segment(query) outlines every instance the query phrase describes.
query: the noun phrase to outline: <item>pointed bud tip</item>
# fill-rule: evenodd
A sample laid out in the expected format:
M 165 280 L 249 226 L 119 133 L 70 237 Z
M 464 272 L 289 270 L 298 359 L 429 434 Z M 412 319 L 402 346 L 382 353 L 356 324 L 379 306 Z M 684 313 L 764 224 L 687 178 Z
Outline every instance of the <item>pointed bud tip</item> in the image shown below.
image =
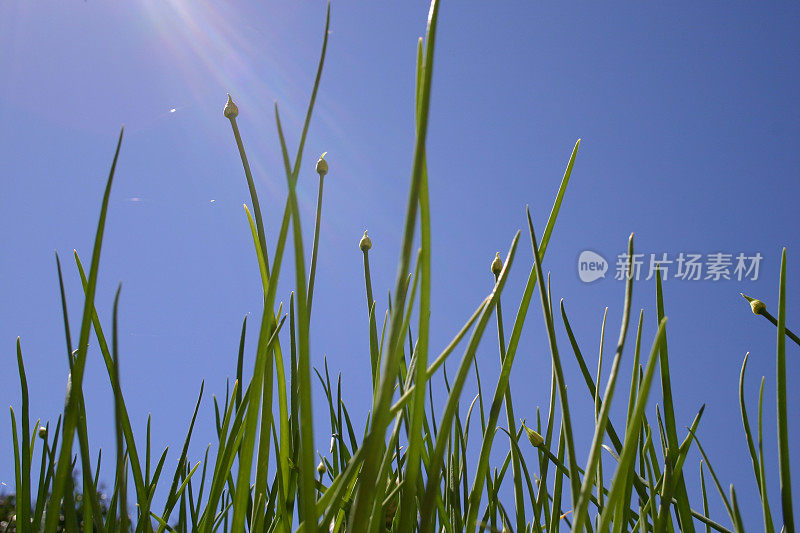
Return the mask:
M 766 311 L 766 307 L 765 303 L 757 299 L 749 299 L 750 306 L 753 314 L 758 315 L 764 314 Z
M 529 428 L 523 423 L 523 427 L 527 434 L 529 440 L 534 447 L 539 447 L 544 444 L 544 438 L 537 432 Z
M 370 238 L 365 230 L 364 234 L 359 243 L 359 247 L 361 251 L 365 253 L 369 251 L 372 247 L 372 243 Z
M 491 264 L 491 271 L 494 275 L 498 275 L 502 271 L 503 263 L 500 257 L 500 253 L 497 251 L 496 255 Z
M 323 152 L 319 158 L 316 164 L 316 172 L 321 176 L 325 176 L 328 172 L 328 166 L 327 162 L 324 158 L 327 152 Z
M 239 111 L 237 105 L 233 101 L 231 95 L 227 92 L 227 100 L 223 111 L 223 115 L 227 118 L 233 120 L 238 116 Z

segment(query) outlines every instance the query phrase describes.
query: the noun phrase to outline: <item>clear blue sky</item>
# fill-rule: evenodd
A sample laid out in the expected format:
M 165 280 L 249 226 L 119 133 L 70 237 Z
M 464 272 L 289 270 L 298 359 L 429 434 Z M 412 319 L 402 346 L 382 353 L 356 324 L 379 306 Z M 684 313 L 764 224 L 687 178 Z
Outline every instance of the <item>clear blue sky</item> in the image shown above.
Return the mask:
M 794 306 L 800 299 L 798 212 L 800 153 L 800 5 L 789 3 L 562 4 L 442 2 L 428 145 L 433 234 L 433 352 L 443 347 L 491 287 L 490 261 L 525 224 L 524 208 L 529 203 L 540 235 L 572 146 L 578 137 L 583 141 L 544 267 L 552 272 L 553 297 L 563 297 L 585 355 L 595 358 L 604 307 L 610 307 L 606 349 L 614 352 L 624 287 L 613 279 L 616 259 L 632 230 L 641 253 L 762 254 L 758 280 L 667 280 L 664 284 L 676 414 L 681 436 L 702 404 L 707 404 L 700 435 L 725 486 L 735 482 L 747 525 L 758 529 L 761 520 L 738 409 L 738 375 L 744 353 L 751 351 L 746 393 L 754 403 L 761 375 L 766 376 L 765 425 L 769 489 L 774 505 L 778 496 L 775 456 L 775 327 L 752 315 L 738 292 L 759 296 L 776 311 L 780 248 L 788 246 L 789 326 L 800 329 Z M 83 302 L 71 254 L 73 247 L 88 261 L 103 186 L 120 124 L 127 126 L 110 207 L 97 299 L 106 327 L 117 282 L 123 281 L 120 322 L 123 389 L 140 439 L 151 411 L 155 449 L 171 444 L 173 466 L 202 378 L 207 392 L 224 396 L 226 376 L 233 376 L 241 319 L 260 315 L 260 284 L 242 202 L 250 201 L 230 128 L 221 111 L 228 91 L 241 107 L 239 122 L 258 185 L 270 243 L 273 247 L 286 195 L 271 105 L 278 100 L 291 146 L 296 144 L 321 42 L 325 3 L 175 1 L 52 1 L 0 3 L 0 291 L 0 345 L 5 368 L 0 405 L 20 405 L 13 343 L 21 335 L 32 399 L 31 417 L 54 420 L 63 403 L 67 371 L 53 250 L 62 254 L 74 326 Z M 369 393 L 367 327 L 359 237 L 370 229 L 373 278 L 380 310 L 394 277 L 413 149 L 412 105 L 416 40 L 424 32 L 427 3 L 333 3 L 329 52 L 298 189 L 309 244 L 317 184 L 312 165 L 321 151 L 330 154 L 310 347 L 315 366 L 327 355 L 332 372 L 343 371 L 344 397 L 357 419 L 364 420 Z M 536 405 L 547 405 L 550 363 L 539 306 L 534 302 L 511 382 L 518 416 L 534 419 Z M 84 385 L 93 449 L 113 450 L 112 396 L 98 352 L 91 352 Z M 567 358 L 567 378 L 585 458 L 593 409 L 573 359 Z M 503 301 L 508 324 L 513 319 L 532 258 L 525 237 Z M 587 285 L 578 278 L 577 257 L 589 248 L 610 261 L 606 278 Z M 644 306 L 648 346 L 655 330 L 655 288 L 653 280 L 635 284 L 634 314 Z M 790 434 L 795 485 L 800 482 L 799 388 L 789 389 Z M 195 439 L 194 458 L 214 439 L 211 394 L 205 395 Z M 0 426 L 0 481 L 14 487 L 9 419 Z M 492 331 L 478 353 L 485 382 L 491 383 L 499 369 Z M 787 343 L 790 385 L 800 379 L 800 350 Z M 323 404 L 317 401 L 319 449 L 326 451 L 328 439 Z M 696 504 L 699 456 L 693 452 L 686 467 Z M 710 497 L 721 521 L 727 523 L 716 495 Z M 626 391 L 632 350 L 623 361 Z M 288 275 L 278 297 L 288 301 Z M 617 395 L 616 421 L 625 401 Z

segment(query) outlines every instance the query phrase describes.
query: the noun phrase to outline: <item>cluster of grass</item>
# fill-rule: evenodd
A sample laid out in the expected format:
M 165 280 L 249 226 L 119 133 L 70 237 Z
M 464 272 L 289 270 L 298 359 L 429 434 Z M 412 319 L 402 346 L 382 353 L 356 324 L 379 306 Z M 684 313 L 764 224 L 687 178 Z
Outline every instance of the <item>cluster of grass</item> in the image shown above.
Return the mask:
M 593 438 L 584 459 L 574 436 L 552 298 L 541 266 L 579 148 L 575 145 L 551 212 L 539 239 L 529 211 L 527 231 L 534 258 L 509 337 L 505 332 L 501 299 L 520 239 L 520 231 L 511 240 L 507 256 L 491 263 L 496 283 L 450 343 L 434 357 L 430 345 L 430 219 L 425 151 L 438 7 L 433 0 L 426 34 L 417 51 L 416 140 L 402 246 L 391 303 L 380 325 L 370 277 L 369 236 L 362 239 L 373 399 L 364 435 L 357 434 L 341 395 L 341 382 L 332 382 L 327 368 L 314 371 L 310 365 L 309 326 L 312 308 L 324 179 L 329 169 L 323 157 L 318 162 L 319 193 L 310 264 L 308 271 L 296 191 L 304 145 L 324 63 L 328 26 L 297 153 L 291 160 L 276 104 L 275 115 L 289 192 L 271 261 L 257 194 L 236 120 L 239 111 L 230 97 L 223 113 L 231 124 L 251 196 L 252 212 L 245 206 L 261 277 L 264 302 L 254 359 L 246 358 L 244 321 L 234 384 L 222 401 L 213 400 L 218 442 L 195 463 L 187 454 L 202 395 L 202 386 L 174 472 L 166 473 L 167 453 L 152 454 L 149 425 L 144 439 L 135 440 L 117 372 L 117 291 L 109 342 L 93 305 L 106 214 L 122 133 L 103 197 L 95 243 L 87 274 L 77 254 L 74 258 L 84 287 L 84 304 L 77 344 L 73 345 L 60 264 L 57 260 L 70 373 L 65 411 L 54 427 L 30 425 L 26 376 L 19 341 L 17 355 L 22 396 L 21 414 L 11 413 L 16 481 L 15 517 L 5 523 L 5 531 L 278 531 L 363 532 L 558 531 L 565 526 L 577 531 L 743 531 L 735 490 L 724 491 L 696 435 L 704 411 L 700 409 L 687 431 L 679 430 L 673 409 L 661 277 L 656 276 L 658 331 L 649 344 L 642 338 L 643 313 L 639 314 L 630 368 L 631 380 L 625 420 L 614 425 L 609 415 L 629 331 L 633 282 L 629 271 L 618 342 L 604 391 L 599 382 L 604 363 L 602 351 L 594 375 L 588 367 L 561 302 L 559 316 L 596 412 Z M 794 532 L 786 412 L 785 338 L 798 339 L 786 329 L 784 252 L 777 320 L 756 299 L 752 309 L 777 324 L 780 513 L 769 506 L 762 443 L 762 403 L 759 397 L 757 441 L 753 437 L 743 393 L 747 357 L 741 371 L 741 412 L 767 531 Z M 539 301 L 552 359 L 549 404 L 530 426 L 516 418 L 508 381 L 532 299 Z M 89 340 L 93 330 L 114 394 L 117 439 L 111 499 L 101 498 L 98 484 L 101 458 L 90 453 L 82 390 Z M 496 322 L 501 371 L 490 397 L 484 395 L 474 354 L 492 321 Z M 312 372 L 316 373 L 329 405 L 331 443 L 327 455 L 314 450 L 314 433 L 321 428 L 312 421 Z M 296 290 L 289 298 L 288 311 L 274 305 L 290 227 Z M 454 378 L 445 377 L 446 399 L 443 410 L 434 408 L 430 382 L 457 349 L 463 353 Z M 686 457 L 695 444 L 703 457 L 700 467 L 701 502 L 692 503 L 687 494 Z M 706 472 L 710 475 L 729 515 L 725 521 L 709 517 Z M 659 370 L 661 403 L 655 421 L 647 418 L 645 408 Z M 474 371 L 480 393 L 467 405 L 462 396 L 466 380 Z M 496 437 L 509 447 L 501 465 L 489 464 Z M 156 488 L 169 483 L 164 503 L 155 507 Z M 501 486 L 513 487 L 513 502 L 501 502 Z M 248 384 L 242 380 L 246 363 L 254 367 Z M 467 445 L 479 431 L 479 451 Z M 33 460 L 40 440 L 38 475 Z

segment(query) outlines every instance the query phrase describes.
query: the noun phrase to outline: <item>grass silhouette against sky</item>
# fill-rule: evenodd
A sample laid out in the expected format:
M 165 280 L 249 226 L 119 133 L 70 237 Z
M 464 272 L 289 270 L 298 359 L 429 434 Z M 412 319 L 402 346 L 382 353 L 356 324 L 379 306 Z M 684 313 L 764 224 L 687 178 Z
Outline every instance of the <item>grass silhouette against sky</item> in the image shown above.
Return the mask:
M 788 246 L 789 327 L 793 327 L 792 302 L 798 300 L 793 251 L 800 249 L 796 205 L 800 131 L 798 6 L 787 4 L 771 6 L 578 6 L 445 4 L 441 8 L 428 140 L 428 162 L 433 235 L 432 348 L 445 344 L 493 283 L 488 265 L 517 229 L 525 229 L 525 204 L 543 222 L 576 138 L 583 140 L 544 269 L 552 271 L 553 296 L 562 297 L 584 350 L 597 345 L 605 306 L 613 325 L 620 315 L 625 284 L 613 279 L 614 262 L 633 230 L 641 253 L 762 253 L 758 281 L 664 281 L 676 419 L 687 426 L 702 403 L 707 404 L 700 435 L 724 484 L 736 483 L 746 525 L 761 523 L 738 407 L 737 389 L 742 357 L 751 350 L 746 393 L 755 399 L 760 376 L 767 376 L 765 449 L 774 454 L 775 328 L 752 315 L 738 292 L 760 297 L 776 310 L 780 247 Z M 242 316 L 260 314 L 259 277 L 241 204 L 249 199 L 236 150 L 221 110 L 227 91 L 235 97 L 269 236 L 279 225 L 286 193 L 271 106 L 278 99 L 287 133 L 299 131 L 313 77 L 325 5 L 220 6 L 206 2 L 140 2 L 112 5 L 97 3 L 4 3 L 0 8 L 0 153 L 4 190 L 0 204 L 0 229 L 6 249 L 1 262 L 0 341 L 6 342 L 7 369 L 14 365 L 14 339 L 21 335 L 28 373 L 32 418 L 53 419 L 63 403 L 66 371 L 53 249 L 68 257 L 73 247 L 87 257 L 109 158 L 120 123 L 127 128 L 111 203 L 97 297 L 101 317 L 109 315 L 117 282 L 123 280 L 120 314 L 122 383 L 135 428 L 142 428 L 150 411 L 155 449 L 182 440 L 202 378 L 209 392 L 224 396 L 224 377 L 233 375 Z M 313 218 L 317 182 L 313 162 L 325 150 L 329 164 L 311 333 L 312 364 L 343 372 L 344 395 L 349 407 L 370 405 L 370 374 L 359 241 L 365 229 L 370 231 L 373 281 L 380 308 L 394 276 L 413 145 L 414 60 L 425 2 L 398 6 L 333 4 L 328 57 L 297 190 L 305 221 Z M 530 418 L 548 401 L 550 362 L 544 329 L 535 321 L 525 329 L 511 380 L 518 416 Z M 84 386 L 90 427 L 97 447 L 114 450 L 112 395 L 99 357 L 90 356 Z M 577 277 L 577 255 L 588 248 L 610 261 L 607 278 L 587 285 Z M 653 280 L 636 284 L 632 309 L 645 308 L 645 339 L 655 334 L 655 288 Z M 194 456 L 214 438 L 209 394 L 198 420 Z M 578 442 L 590 440 L 593 411 L 588 401 L 573 402 Z M 488 343 L 477 352 L 485 381 L 497 376 L 496 347 Z M 513 309 L 525 281 L 525 267 L 511 273 L 505 295 Z M 80 278 L 67 266 L 67 292 L 79 313 Z M 0 391 L 0 404 L 18 405 L 19 387 L 10 383 Z M 798 348 L 788 343 L 787 375 L 798 377 Z M 567 382 L 581 384 L 577 364 L 565 357 Z M 13 486 L 13 463 L 0 463 L 0 481 Z M 777 470 L 767 471 L 771 495 L 777 496 Z M 0 456 L 11 458 L 11 440 L 0 438 Z M 699 456 L 693 449 L 688 475 L 695 475 Z M 318 430 L 318 449 L 327 450 L 328 436 Z M 317 420 L 324 420 L 325 403 L 315 402 Z M 799 392 L 789 389 L 789 406 L 798 405 Z M 520 259 L 530 262 L 530 249 L 521 246 Z M 288 302 L 288 280 L 277 298 Z

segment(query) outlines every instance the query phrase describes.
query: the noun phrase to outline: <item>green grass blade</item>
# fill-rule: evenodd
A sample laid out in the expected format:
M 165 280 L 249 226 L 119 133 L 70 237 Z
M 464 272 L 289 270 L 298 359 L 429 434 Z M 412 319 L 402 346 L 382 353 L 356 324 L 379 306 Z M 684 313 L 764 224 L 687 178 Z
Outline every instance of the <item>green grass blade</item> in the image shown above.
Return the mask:
M 280 231 L 272 272 L 265 302 L 265 316 L 273 304 L 277 283 L 290 218 L 293 213 L 298 213 L 296 198 L 294 190 L 302 158 L 302 153 L 322 71 L 327 45 L 330 11 L 328 6 L 322 50 L 315 80 L 293 170 L 290 168 L 285 142 L 276 108 L 276 116 L 289 186 L 289 194 Z M 299 360 L 298 371 L 301 383 L 306 383 L 308 389 L 301 386 L 300 390 L 310 392 L 310 375 L 307 365 L 308 354 L 307 343 L 308 338 L 307 331 L 308 325 L 305 310 L 306 301 L 304 268 L 302 264 L 302 245 L 298 215 L 294 223 L 296 269 L 298 282 L 298 297 L 302 296 L 302 300 L 298 298 Z M 253 450 L 255 446 L 255 423 L 261 403 L 257 401 L 251 404 L 247 419 L 244 446 L 239 458 L 238 487 L 249 486 Z M 248 501 L 246 491 L 238 491 L 234 496 L 234 512 L 232 525 L 234 529 L 244 527 L 245 518 Z M 263 353 L 262 347 L 270 329 L 267 320 L 262 320 L 262 330 L 259 336 L 259 354 Z M 303 476 L 303 492 L 312 495 L 314 491 L 313 474 Z M 264 371 L 267 354 L 257 356 L 255 376 Z M 300 406 L 303 413 L 303 425 L 311 425 L 310 406 L 304 407 L 300 401 Z M 309 462 L 308 471 L 313 470 L 313 449 L 304 449 L 301 455 Z M 266 432 L 262 431 L 262 443 L 268 447 L 269 428 Z M 305 506 L 313 506 L 313 498 L 305 498 Z M 255 394 L 261 394 L 260 382 L 254 389 L 259 389 Z M 301 442 L 308 439 L 309 435 L 305 434 Z M 272 410 L 264 406 L 264 412 Z M 304 433 L 311 431 L 309 426 Z M 262 461 L 266 455 L 261 454 Z M 306 419 L 306 411 L 310 413 Z
M 10 406 L 10 411 L 12 431 L 12 443 L 14 455 L 15 487 L 21 488 L 23 485 L 22 478 L 23 474 L 22 469 L 22 450 L 20 450 L 18 432 L 13 406 Z M 17 499 L 15 506 L 17 516 L 24 517 L 25 515 L 25 511 L 21 504 L 21 500 Z
M 295 257 L 295 269 L 298 297 L 297 306 L 298 368 L 299 390 L 301 394 L 299 405 L 301 414 L 300 421 L 300 490 L 301 496 L 300 520 L 316 516 L 315 505 L 313 431 L 311 400 L 310 356 L 308 340 L 309 317 L 307 307 L 305 265 L 299 211 L 295 190 L 306 137 L 321 77 L 326 52 L 330 17 L 330 5 L 328 5 L 322 51 L 301 137 L 293 171 L 289 172 L 286 144 L 283 136 L 276 104 L 276 118 L 282 150 L 286 164 L 287 178 L 289 192 L 287 203 L 290 207 L 294 239 Z M 280 231 L 283 236 L 284 225 Z M 234 528 L 238 523 L 234 519 Z
M 204 387 L 204 380 L 201 385 L 196 404 L 184 442 L 175 472 L 168 492 L 167 499 L 164 510 L 161 516 L 164 520 L 168 520 L 171 513 L 179 498 L 179 495 L 183 493 L 179 488 L 181 473 L 186 467 L 188 463 L 187 454 L 200 404 L 203 395 Z M 236 391 L 238 394 L 238 386 L 235 385 Z M 160 529 L 159 533 L 164 530 Z
M 703 461 L 701 461 L 700 464 L 701 488 L 703 504 L 703 510 L 706 517 L 709 515 L 709 509 L 707 493 L 705 481 L 703 465 Z M 706 532 L 710 533 L 710 526 L 706 524 Z
M 765 528 L 766 533 L 774 533 L 774 526 L 767 494 L 766 475 L 764 464 L 763 441 L 763 395 L 765 378 L 762 377 L 759 393 L 758 410 L 758 451 L 760 471 L 761 476 L 760 483 L 762 488 L 761 499 Z
M 243 437 L 244 429 L 243 420 L 247 411 L 247 404 L 252 396 L 249 390 L 243 397 L 243 403 L 237 411 L 232 424 L 230 424 L 231 429 L 229 435 L 227 430 L 233 408 L 233 401 L 229 406 L 222 426 L 223 430 L 214 470 L 208 500 L 204 511 L 199 521 L 198 531 L 211 532 L 215 517 L 216 509 L 222 497 L 224 485 L 227 479 Z M 227 440 L 223 440 L 227 434 Z M 244 492 L 250 492 L 246 488 Z
M 794 533 L 794 522 L 791 486 L 790 451 L 788 429 L 786 362 L 785 328 L 786 318 L 786 249 L 782 249 L 779 291 L 779 306 L 777 336 L 777 379 L 776 384 L 777 406 L 777 415 L 780 485 L 784 528 L 787 533 Z
M 224 115 L 229 118 L 242 163 L 255 215 L 255 220 L 257 228 L 257 239 L 263 252 L 265 261 L 268 265 L 267 255 L 266 236 L 259 202 L 257 192 L 245 151 L 244 147 L 236 120 L 238 113 L 238 109 L 232 100 L 230 94 L 228 94 L 228 101 L 225 107 Z
M 561 507 L 561 503 L 563 491 L 563 480 L 566 473 L 559 468 L 556 472 L 555 477 L 550 515 L 550 523 L 549 530 L 554 532 L 560 530 L 559 522 L 562 514 Z M 565 437 L 563 423 L 560 428 L 557 449 L 557 462 L 562 463 L 564 459 L 565 447 Z
M 515 500 L 515 508 L 516 528 L 521 531 L 524 530 L 526 524 L 520 458 L 516 451 L 512 446 L 512 463 L 513 481 Z M 498 337 L 498 343 L 501 366 L 502 367 L 507 355 L 505 343 L 505 336 L 502 315 L 502 300 L 498 300 L 496 310 Z M 513 434 L 517 434 L 510 384 L 506 381 L 504 388 L 504 401 L 506 412 L 506 418 L 509 430 Z M 495 276 L 495 284 L 497 279 L 498 272 Z
M 419 198 L 424 166 L 436 32 L 439 5 L 437 0 L 432 0 L 430 8 L 425 41 L 426 47 L 424 59 L 422 82 L 419 91 L 418 115 L 411 181 L 409 192 L 401 250 L 394 293 L 397 298 L 395 304 L 398 311 L 393 313 L 389 331 L 388 349 L 383 357 L 380 381 L 373 402 L 371 423 L 363 445 L 367 450 L 361 475 L 352 510 L 352 519 L 355 524 L 366 524 L 374 497 L 373 487 L 375 483 L 386 432 L 390 418 L 390 409 L 399 360 L 399 353 L 393 350 L 404 331 L 401 328 L 405 302 L 402 294 L 409 265 L 414 236 Z
M 536 282 L 541 276 L 535 264 L 531 269 L 517 314 L 503 364 L 509 375 L 519 341 Z M 572 152 L 566 170 L 559 187 L 553 207 L 551 211 L 542 237 L 541 252 L 541 257 L 544 257 L 561 205 L 571 174 L 581 140 L 577 140 Z M 487 452 L 482 449 L 481 456 L 483 460 L 479 459 L 475 481 L 473 485 L 473 493 L 470 498 L 471 502 L 480 500 L 483 484 L 482 480 L 488 470 L 488 451 L 491 447 L 491 438 L 488 443 L 485 439 L 482 448 L 486 446 Z M 470 513 L 477 519 L 477 508 Z M 484 432 L 494 425 L 490 422 Z M 503 387 L 507 387 L 507 375 Z M 501 370 L 501 377 L 505 372 Z M 500 388 L 501 382 L 497 382 Z M 467 524 L 471 523 L 468 518 Z
M 693 437 L 697 444 L 704 461 L 708 468 L 713 480 L 722 499 L 729 516 L 735 525 L 735 517 L 729 500 L 725 494 L 712 466 L 699 440 L 694 432 L 690 431 L 690 435 Z
M 459 344 L 464 337 L 470 330 L 475 322 L 482 314 L 491 297 L 487 297 L 481 303 L 454 338 L 427 369 L 425 380 L 429 380 L 434 374 L 446 361 L 449 356 Z M 404 393 L 391 408 L 390 412 L 393 416 L 398 411 L 403 408 L 412 396 L 412 393 L 416 390 L 416 386 L 412 385 L 406 389 Z
M 95 308 L 90 308 L 91 316 L 91 322 L 98 340 L 98 344 L 105 363 L 115 400 L 118 404 L 122 427 L 127 446 L 127 453 L 130 460 L 138 502 L 142 509 L 146 509 L 147 492 L 144 472 L 141 468 L 141 464 L 136 446 L 130 421 L 120 384 L 116 377 L 113 357 L 110 351 Z M 89 283 L 77 252 L 74 252 L 74 259 L 85 291 L 88 295 Z
M 116 482 L 119 492 L 119 521 L 118 525 L 121 531 L 126 532 L 129 527 L 128 523 L 127 490 L 127 462 L 125 458 L 123 421 L 122 406 L 118 395 L 114 393 L 114 408 L 116 455 Z M 114 382 L 119 383 L 119 357 L 117 328 L 118 324 L 118 307 L 121 288 L 120 284 L 115 295 L 113 308 L 112 339 L 113 370 Z
M 20 473 L 17 480 L 16 491 L 17 524 L 22 524 L 23 531 L 27 526 L 31 512 L 31 455 L 29 409 L 29 398 L 27 380 L 23 361 L 20 338 L 17 337 L 16 346 L 18 370 L 21 392 L 21 448 L 19 452 L 19 457 L 16 457 L 18 452 L 16 440 L 17 432 L 14 427 L 14 437 L 15 463 L 19 462 Z
M 749 351 L 744 358 L 740 374 L 739 385 L 739 399 L 741 415 L 747 444 L 759 494 L 760 497 L 764 488 L 761 483 L 761 477 L 759 459 L 752 434 L 748 417 L 744 392 L 745 373 L 747 364 L 749 357 Z
M 682 468 L 690 447 L 692 439 L 691 435 L 696 432 L 701 418 L 705 408 L 703 404 L 689 429 L 689 433 L 675 454 L 669 454 L 665 463 L 665 470 L 664 475 L 661 481 L 661 501 L 658 516 L 662 531 L 669 525 L 671 525 L 671 520 L 669 516 L 669 509 L 671 505 L 677 505 L 677 501 L 672 497 L 675 491 L 682 473 Z
M 430 325 L 431 259 L 430 211 L 426 157 L 423 152 L 420 183 L 418 198 L 420 211 L 420 253 L 421 273 L 419 315 L 419 336 L 416 350 L 415 379 L 415 388 L 410 409 L 410 423 L 405 475 L 406 489 L 401 492 L 400 499 L 401 514 L 399 518 L 398 529 L 399 533 L 410 533 L 416 524 L 417 481 L 420 476 L 422 439 L 420 434 L 425 416 L 425 392 L 427 381 L 428 349 Z M 424 83 L 424 61 L 422 41 L 417 44 L 417 108 L 416 119 L 419 126 L 419 113 L 421 102 L 421 90 Z
M 62 310 L 62 315 L 64 324 L 67 353 L 70 369 L 72 368 L 72 356 L 73 352 L 70 329 L 66 299 L 61 266 L 58 253 L 56 251 L 55 255 L 57 266 L 57 270 L 59 282 L 60 294 Z
M 242 383 L 243 369 L 243 364 L 246 334 L 247 316 L 246 314 L 243 320 L 237 359 L 236 376 L 236 380 L 240 383 Z M 239 387 L 236 392 L 235 399 L 235 407 L 237 410 L 242 400 L 242 394 L 241 387 Z
M 466 351 L 459 368 L 441 420 L 433 456 L 429 459 L 427 487 L 422 504 L 420 531 L 429 532 L 433 529 L 433 513 L 436 494 L 438 493 L 440 469 L 453 418 L 458 405 L 458 401 L 478 346 L 490 317 L 503 289 L 515 255 L 520 233 L 518 231 L 511 245 L 501 273 L 478 322 L 472 334 Z M 470 510 L 467 521 L 467 529 L 472 530 L 470 517 L 478 513 Z M 493 425 L 490 421 L 487 427 L 487 432 L 492 431 Z
M 641 340 L 643 320 L 643 309 L 640 313 L 637 327 L 636 340 L 634 351 L 634 359 L 632 367 L 632 372 L 626 419 L 628 419 L 634 411 L 636 398 L 638 394 L 638 371 L 640 362 Z M 630 508 L 627 502 L 630 502 L 635 479 L 635 469 L 632 468 L 625 483 L 625 487 L 623 495 L 620 502 L 626 504 L 618 506 L 619 517 L 615 517 L 615 522 L 626 523 Z M 609 419 L 609 428 L 612 427 Z
M 661 366 L 660 370 L 662 387 L 663 406 L 668 448 L 672 454 L 677 453 L 678 443 L 672 394 L 667 341 L 665 336 L 661 349 L 660 362 Z M 678 516 L 684 532 L 689 533 L 695 533 L 691 516 L 687 491 L 683 477 L 679 476 L 675 493 L 678 502 L 677 506 Z M 657 314 L 659 322 L 665 317 L 664 309 L 661 272 L 659 268 L 656 274 Z
M 221 426 L 219 443 L 220 447 L 217 452 L 208 501 L 199 523 L 198 531 L 207 532 L 212 530 L 210 525 L 213 520 L 217 505 L 223 496 L 223 487 L 229 472 L 228 468 L 233 462 L 235 453 L 238 448 L 236 441 L 241 438 L 241 422 L 247 409 L 246 404 L 249 400 L 250 396 L 249 391 L 243 395 L 242 404 L 236 408 L 236 413 L 229 436 L 228 429 L 234 409 L 234 402 L 230 402 L 226 409 Z M 239 386 L 238 380 L 234 385 L 234 392 Z
M 599 414 L 588 459 L 585 468 L 585 474 L 575 508 L 573 531 L 581 532 L 584 524 L 588 524 L 588 505 L 601 452 L 611 405 L 628 328 L 632 298 L 633 278 L 633 263 L 631 260 L 628 266 L 625 296 L 620 333 L 615 354 Z M 633 257 L 633 234 L 629 236 L 628 251 L 628 257 Z M 596 409 L 600 406 L 596 395 Z M 602 490 L 598 494 L 602 499 Z M 598 370 L 598 381 L 600 375 Z
M 51 435 L 48 423 L 45 428 L 43 455 L 42 459 L 44 472 L 44 481 L 39 483 L 38 495 L 34 512 L 33 527 L 35 531 L 40 531 L 47 498 L 46 497 L 50 490 L 51 484 L 55 471 L 55 447 L 57 446 L 61 423 L 61 416 L 59 415 L 52 438 L 52 446 L 48 441 Z
M 80 391 L 82 384 L 90 331 L 92 310 L 94 309 L 94 299 L 107 210 L 115 170 L 124 130 L 121 130 L 103 198 L 93 250 L 88 286 L 86 295 L 75 364 L 72 371 L 65 404 L 62 445 L 59 454 L 53 486 L 45 522 L 45 532 L 53 533 L 56 529 L 61 501 L 67 489 L 71 468 L 72 446 L 76 427 L 78 423 Z
M 309 318 L 311 313 L 313 299 L 318 252 L 322 206 L 324 178 L 327 173 L 327 164 L 324 160 L 325 152 L 320 157 L 317 166 L 317 170 L 319 177 L 319 183 L 313 242 L 312 249 L 312 254 L 309 273 L 308 290 L 308 301 L 307 303 Z M 320 166 L 323 161 L 324 167 Z
M 577 500 L 580 490 L 580 483 L 571 420 L 569 409 L 566 386 L 555 337 L 555 332 L 548 297 L 544 285 L 540 283 L 539 287 L 542 307 L 548 336 L 548 341 L 553 363 L 555 369 L 561 404 L 567 454 L 569 460 L 572 507 L 576 508 Z M 527 212 L 529 230 L 532 246 L 538 279 L 542 279 L 541 257 L 536 242 L 530 211 Z
M 614 475 L 605 506 L 601 514 L 599 523 L 597 527 L 597 531 L 606 531 L 608 527 L 618 500 L 624 492 L 624 480 L 632 467 L 637 450 L 637 439 L 628 437 L 624 444 L 618 465 Z M 666 318 L 661 320 L 653 345 L 644 375 L 642 378 L 634 411 L 628 420 L 625 434 L 629 436 L 638 435 L 642 425 L 644 411 L 647 401 L 660 349 L 660 345 L 664 337 L 666 322 Z
M 564 324 L 572 349 L 578 363 L 589 393 L 593 401 L 597 395 L 597 390 L 592 376 L 587 366 L 584 358 L 578 345 L 565 310 L 565 305 L 562 299 L 560 304 L 562 320 Z M 622 443 L 612 422 L 609 420 L 607 429 L 609 438 L 617 454 L 621 453 L 622 447 Z M 633 371 L 638 371 L 638 365 Z M 599 404 L 602 405 L 602 400 Z
M 744 533 L 744 527 L 739 508 L 734 487 L 732 484 L 730 487 L 730 493 L 732 505 L 734 512 L 734 525 L 736 533 Z

